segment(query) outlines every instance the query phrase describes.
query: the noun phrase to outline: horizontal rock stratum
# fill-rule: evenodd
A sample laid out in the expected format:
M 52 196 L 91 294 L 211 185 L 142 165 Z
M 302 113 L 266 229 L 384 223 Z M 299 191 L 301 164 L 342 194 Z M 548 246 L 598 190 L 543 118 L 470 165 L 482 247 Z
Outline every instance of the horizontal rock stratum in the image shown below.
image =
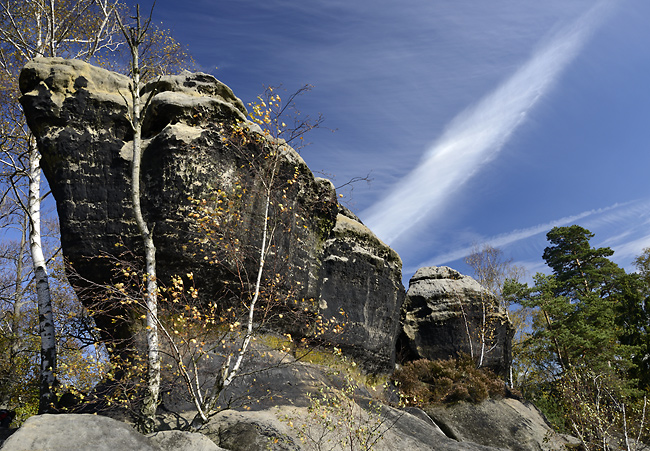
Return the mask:
M 236 123 L 246 123 L 246 108 L 227 86 L 205 73 L 186 73 L 164 77 L 143 87 L 142 95 L 151 96 L 142 130 L 146 145 L 141 176 L 143 211 L 155 237 L 159 279 L 167 284 L 172 276 L 191 273 L 203 300 L 231 306 L 243 290 L 231 289 L 238 284 L 243 287 L 241 274 L 254 274 L 256 249 L 260 245 L 263 195 L 260 174 L 264 169 L 265 144 L 237 149 L 224 143 L 225 133 Z M 41 165 L 55 197 L 60 223 L 63 252 L 74 269 L 71 279 L 77 291 L 89 286 L 112 283 L 115 263 L 105 257 L 126 249 L 139 256 L 142 252 L 130 202 L 130 148 L 133 135 L 127 115 L 129 78 L 79 61 L 42 57 L 27 64 L 20 75 L 21 102 L 42 156 Z M 271 214 L 274 222 L 273 264 L 267 263 L 270 275 L 276 276 L 286 298 L 312 300 L 326 319 L 345 312 L 346 332 L 333 337 L 334 342 L 371 371 L 388 371 L 393 368 L 400 309 L 404 298 L 400 257 L 338 204 L 332 183 L 314 176 L 297 152 L 283 144 Z M 204 257 L 206 250 L 196 239 L 199 231 L 190 214 L 193 200 L 226 201 L 234 218 L 228 228 L 220 231 L 239 252 L 236 258 L 220 248 Z M 112 321 L 124 313 L 117 301 L 94 315 L 106 339 L 128 339 L 140 327 L 135 320 Z M 260 130 L 248 122 L 245 132 L 259 139 Z M 219 255 L 218 264 L 211 263 L 212 255 Z M 85 298 L 88 306 L 93 306 L 92 299 Z

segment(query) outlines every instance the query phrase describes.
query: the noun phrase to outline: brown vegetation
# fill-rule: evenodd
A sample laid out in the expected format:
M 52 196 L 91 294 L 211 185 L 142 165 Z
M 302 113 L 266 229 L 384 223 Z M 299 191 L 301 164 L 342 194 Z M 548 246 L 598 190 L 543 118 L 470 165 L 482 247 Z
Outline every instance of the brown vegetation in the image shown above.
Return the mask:
M 394 373 L 393 379 L 400 388 L 406 404 L 421 407 L 432 404 L 442 404 L 463 401 L 478 403 L 489 398 L 502 397 L 506 395 L 505 383 L 486 368 L 476 368 L 476 364 L 470 356 L 462 355 L 456 359 L 440 360 L 433 361 L 425 359 L 409 362 Z

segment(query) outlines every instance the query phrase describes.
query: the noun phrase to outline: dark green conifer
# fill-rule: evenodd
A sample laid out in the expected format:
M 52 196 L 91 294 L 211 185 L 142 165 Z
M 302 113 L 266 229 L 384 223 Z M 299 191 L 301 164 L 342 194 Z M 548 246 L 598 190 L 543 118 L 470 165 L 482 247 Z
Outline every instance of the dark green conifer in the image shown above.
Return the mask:
M 526 306 L 539 308 L 541 314 L 535 326 L 535 338 L 540 340 L 539 345 L 550 349 L 548 356 L 561 372 L 573 366 L 584 367 L 595 371 L 626 370 L 631 366 L 632 347 L 621 341 L 620 315 L 624 304 L 635 301 L 628 299 L 632 294 L 630 290 L 624 290 L 622 283 L 627 276 L 621 268 L 609 259 L 614 253 L 609 247 L 593 248 L 589 241 L 594 235 L 588 230 L 576 225 L 566 227 L 555 227 L 546 235 L 550 245 L 544 251 L 543 258 L 553 271 L 552 275 L 535 275 L 535 286 L 527 289 L 520 288 L 521 303 Z

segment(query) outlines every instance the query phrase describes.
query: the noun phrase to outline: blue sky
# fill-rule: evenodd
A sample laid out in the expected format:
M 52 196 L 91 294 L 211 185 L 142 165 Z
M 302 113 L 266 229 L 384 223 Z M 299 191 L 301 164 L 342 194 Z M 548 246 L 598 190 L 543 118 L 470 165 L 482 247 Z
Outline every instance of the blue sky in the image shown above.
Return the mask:
M 374 181 L 355 185 L 354 192 L 342 191 L 349 206 L 381 238 L 401 254 L 406 281 L 420 266 L 447 265 L 469 274 L 461 259 L 476 244 L 491 243 L 532 273 L 545 270 L 542 258 L 546 232 L 556 225 L 580 224 L 596 234 L 593 245 L 613 247 L 615 261 L 630 270 L 633 258 L 650 245 L 650 40 L 650 3 L 646 0 L 589 1 L 575 0 L 515 1 L 365 0 L 264 0 L 196 1 L 157 0 L 154 17 L 194 54 L 200 68 L 229 85 L 244 102 L 252 102 L 265 86 L 283 85 L 290 93 L 308 82 L 315 88 L 298 102 L 303 114 L 324 114 L 326 126 L 337 131 L 317 130 L 309 138 L 313 144 L 301 152 L 312 170 L 333 179 L 335 185 L 369 173 Z

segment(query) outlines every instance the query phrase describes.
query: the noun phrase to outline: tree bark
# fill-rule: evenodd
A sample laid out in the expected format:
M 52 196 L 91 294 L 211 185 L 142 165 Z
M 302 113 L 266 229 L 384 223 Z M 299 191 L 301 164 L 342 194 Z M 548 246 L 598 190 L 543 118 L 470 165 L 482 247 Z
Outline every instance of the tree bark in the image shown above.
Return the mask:
M 47 413 L 56 410 L 56 396 L 54 392 L 54 387 L 56 379 L 56 339 L 49 283 L 46 262 L 43 252 L 40 225 L 40 188 L 41 172 L 39 163 L 40 157 L 32 138 L 29 145 L 29 187 L 28 210 L 30 230 L 30 248 L 36 287 L 39 318 L 39 330 L 41 341 L 41 354 L 39 402 L 39 413 Z
M 159 342 L 157 308 L 156 252 L 152 232 L 149 228 L 142 214 L 140 181 L 141 173 L 141 162 L 143 150 L 142 137 L 142 120 L 143 106 L 140 94 L 140 87 L 139 46 L 142 42 L 146 34 L 146 30 L 151 18 L 146 23 L 143 29 L 141 25 L 138 5 L 135 28 L 126 29 L 117 15 L 116 17 L 129 46 L 132 58 L 131 65 L 132 76 L 131 91 L 132 100 L 131 123 L 134 130 L 131 181 L 131 197 L 133 210 L 137 225 L 143 241 L 146 269 L 145 279 L 146 283 L 145 304 L 148 372 L 147 381 L 147 391 L 141 411 L 144 420 L 142 426 L 143 432 L 152 432 L 154 427 L 154 420 L 158 403 L 161 379 L 161 365 L 159 351 Z

